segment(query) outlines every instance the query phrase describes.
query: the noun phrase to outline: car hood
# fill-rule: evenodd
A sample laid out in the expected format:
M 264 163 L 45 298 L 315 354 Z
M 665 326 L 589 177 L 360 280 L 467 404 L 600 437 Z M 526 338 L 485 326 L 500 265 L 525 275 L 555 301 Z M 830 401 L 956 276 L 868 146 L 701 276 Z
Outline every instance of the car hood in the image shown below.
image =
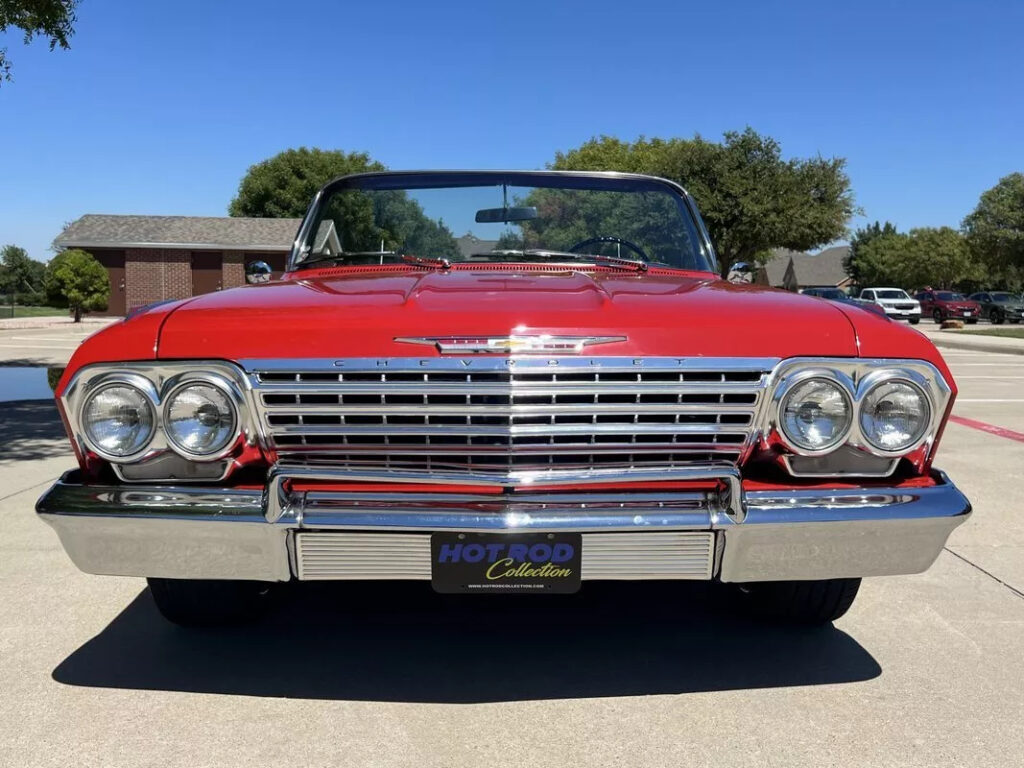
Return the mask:
M 645 273 L 517 268 L 472 267 L 445 272 L 355 268 L 325 270 L 295 278 L 199 296 L 175 309 L 164 321 L 158 344 L 159 358 L 253 358 L 423 356 L 437 354 L 433 347 L 395 341 L 402 337 L 458 336 L 467 337 L 542 334 L 627 337 L 593 349 L 600 355 L 653 355 L 784 357 L 803 355 L 854 356 L 859 352 L 852 322 L 835 305 L 782 291 L 721 281 L 705 274 L 655 270 Z

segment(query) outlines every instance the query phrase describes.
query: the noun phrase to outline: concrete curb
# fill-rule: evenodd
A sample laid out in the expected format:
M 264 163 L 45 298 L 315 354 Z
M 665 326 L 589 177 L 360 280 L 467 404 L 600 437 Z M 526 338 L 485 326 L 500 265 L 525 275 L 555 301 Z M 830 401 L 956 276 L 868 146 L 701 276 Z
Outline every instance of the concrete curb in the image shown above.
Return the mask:
M 72 327 L 97 329 L 121 320 L 123 318 L 107 318 L 85 319 L 75 325 L 71 319 L 59 317 L 21 318 L 0 318 L 0 331 L 38 330 L 52 328 L 65 328 Z
M 986 341 L 982 336 L 978 340 L 959 337 L 950 337 L 935 335 L 928 337 L 937 347 L 944 348 L 1005 354 L 1024 355 L 1024 342 L 1014 345 L 1003 345 Z

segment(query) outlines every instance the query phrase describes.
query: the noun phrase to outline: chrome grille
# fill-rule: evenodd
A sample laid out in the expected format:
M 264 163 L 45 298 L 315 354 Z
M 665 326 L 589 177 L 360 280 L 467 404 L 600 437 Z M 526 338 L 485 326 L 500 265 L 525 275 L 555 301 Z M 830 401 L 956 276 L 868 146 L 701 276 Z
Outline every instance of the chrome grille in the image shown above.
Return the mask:
M 382 360 L 300 361 L 252 361 L 247 364 L 264 435 L 279 460 L 296 463 L 382 469 L 466 471 L 679 466 L 708 461 L 738 462 L 750 444 L 768 376 L 775 360 L 564 358 L 552 359 L 388 359 Z

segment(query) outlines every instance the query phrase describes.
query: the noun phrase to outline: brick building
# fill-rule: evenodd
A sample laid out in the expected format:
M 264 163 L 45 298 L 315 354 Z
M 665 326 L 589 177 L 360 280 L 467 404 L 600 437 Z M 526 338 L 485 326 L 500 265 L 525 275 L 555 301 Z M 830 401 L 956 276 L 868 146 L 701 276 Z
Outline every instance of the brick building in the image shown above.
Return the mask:
M 108 271 L 111 287 L 107 315 L 123 315 L 133 308 L 162 300 L 188 297 L 244 284 L 244 264 L 254 260 L 266 261 L 278 275 L 283 269 L 301 220 L 229 217 L 152 216 L 87 214 L 70 224 L 53 242 L 58 250 L 77 248 L 90 252 Z

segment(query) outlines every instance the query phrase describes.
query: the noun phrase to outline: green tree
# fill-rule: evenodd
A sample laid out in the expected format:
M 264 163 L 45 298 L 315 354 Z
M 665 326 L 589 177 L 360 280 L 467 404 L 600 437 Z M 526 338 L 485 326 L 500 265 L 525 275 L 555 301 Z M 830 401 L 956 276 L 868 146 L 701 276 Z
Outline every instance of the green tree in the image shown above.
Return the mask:
M 917 288 L 928 287 L 951 289 L 980 280 L 984 275 L 980 264 L 973 256 L 962 234 L 949 227 L 911 229 L 909 233 L 909 247 L 906 285 Z
M 892 235 L 897 234 L 896 226 L 887 220 L 883 225 L 876 220 L 873 224 L 857 229 L 851 238 L 849 251 L 844 261 L 844 269 L 854 280 L 855 285 L 866 285 L 861 274 L 858 259 L 861 249 L 874 239 L 883 235 Z
M 985 264 L 991 279 L 1007 284 L 1018 284 L 1024 272 L 1024 174 L 1017 172 L 1004 177 L 993 187 L 982 194 L 975 210 L 964 219 L 963 228 L 969 247 L 978 260 Z
M 237 195 L 229 204 L 229 216 L 277 218 L 303 217 L 315 193 L 326 183 L 336 177 L 354 173 L 384 170 L 384 166 L 363 153 L 346 153 L 342 151 L 301 147 L 297 149 L 289 149 L 250 167 L 240 183 Z
M 909 235 L 893 231 L 879 234 L 859 246 L 856 265 L 861 287 L 876 286 L 901 286 L 906 284 L 906 267 L 909 248 Z
M 74 313 L 74 322 L 80 322 L 83 312 L 105 310 L 108 304 L 110 285 L 106 269 L 88 252 L 76 249 L 61 251 L 47 265 L 44 281 L 45 292 L 48 300 L 52 305 L 71 308 Z
M 710 142 L 697 135 L 691 139 L 640 139 L 631 144 L 612 137 L 595 138 L 568 152 L 556 154 L 552 168 L 570 170 L 612 170 L 652 174 L 675 180 L 687 188 L 697 201 L 720 258 L 723 277 L 735 262 L 762 263 L 772 248 L 782 247 L 803 251 L 834 241 L 845 234 L 847 224 L 856 209 L 843 158 L 783 159 L 779 143 L 748 128 L 742 132 L 725 132 L 722 143 Z
M 49 38 L 49 47 L 51 51 L 58 47 L 65 49 L 69 48 L 68 38 L 73 34 L 73 26 L 76 20 L 75 10 L 79 0 L 0 0 L 0 35 L 12 27 L 24 31 L 23 40 L 27 45 L 36 35 Z M 11 80 L 10 63 L 6 55 L 6 48 L 0 48 L 0 83 Z
M 454 235 L 443 223 L 427 217 L 419 204 L 401 190 L 348 190 L 335 193 L 327 203 L 320 222 L 332 219 L 345 251 L 375 251 L 381 248 L 423 256 L 457 258 L 459 254 Z M 251 167 L 240 183 L 238 194 L 228 207 L 230 215 L 274 218 L 303 216 L 316 192 L 330 180 L 347 174 L 384 170 L 385 166 L 365 154 L 303 147 L 284 151 Z
M 37 299 L 41 296 L 45 266 L 41 263 L 31 259 L 25 249 L 12 245 L 8 245 L 0 249 L 0 293 L 22 294 L 27 299 Z
M 892 231 L 878 233 L 859 246 L 857 260 L 858 275 L 862 285 L 892 285 L 912 290 L 927 287 L 951 289 L 981 278 L 981 267 L 972 255 L 962 235 L 949 227 L 936 228 L 916 228 L 905 234 Z

